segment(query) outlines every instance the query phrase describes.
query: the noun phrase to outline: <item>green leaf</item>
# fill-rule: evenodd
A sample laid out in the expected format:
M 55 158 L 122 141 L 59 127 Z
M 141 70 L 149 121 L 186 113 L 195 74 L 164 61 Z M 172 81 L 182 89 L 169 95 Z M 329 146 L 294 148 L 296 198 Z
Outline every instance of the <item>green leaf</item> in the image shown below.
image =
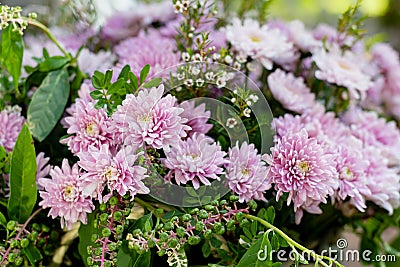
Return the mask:
M 42 260 L 43 258 L 39 250 L 31 243 L 25 248 L 23 250 L 25 253 L 27 257 L 32 265 L 33 266 L 37 265 L 35 263 Z
M 187 193 L 191 196 L 194 197 L 198 197 L 197 193 L 196 192 L 193 188 L 194 187 L 187 186 L 186 189 Z
M 215 248 L 220 248 L 222 244 L 222 241 L 221 241 L 215 237 L 213 236 L 210 241 L 212 246 Z
M 117 79 L 117 80 L 122 78 L 126 80 L 130 79 L 128 77 L 128 75 L 131 70 L 129 65 L 128 64 L 124 66 L 121 71 Z
M 162 79 L 160 78 L 155 78 L 148 82 L 143 85 L 144 88 L 150 88 L 159 86 L 160 82 L 161 84 Z
M 273 235 L 271 239 L 271 244 L 273 250 L 274 248 L 275 252 L 276 250 L 277 252 L 280 247 L 279 239 L 277 235 L 274 232 Z
M 151 252 L 149 251 L 142 254 L 138 254 L 137 252 L 133 250 L 129 250 L 126 245 L 122 244 L 124 245 L 119 249 L 117 259 L 119 260 L 117 261 L 119 266 L 130 267 L 147 267 L 151 265 Z
M 138 80 L 136 76 L 136 75 L 131 72 L 129 72 L 128 75 L 130 81 L 133 86 L 133 89 L 136 90 L 137 90 L 138 86 Z
M 264 234 L 261 238 L 256 241 L 247 251 L 243 256 L 236 267 L 246 267 L 250 266 L 254 267 L 271 266 L 272 260 L 271 262 L 270 254 L 272 250 L 269 240 L 266 234 Z
M 69 76 L 67 70 L 64 68 L 59 70 L 53 71 L 48 74 L 32 97 L 32 100 L 29 106 L 27 116 L 28 124 L 33 135 L 37 140 L 42 141 L 45 139 L 55 126 L 62 114 L 69 97 L 70 87 L 68 80 Z
M 78 235 L 79 233 L 79 240 L 78 249 L 79 253 L 82 257 L 85 266 L 89 266 L 87 264 L 87 260 L 86 260 L 89 256 L 88 252 L 87 247 L 93 244 L 92 239 L 92 235 L 94 234 L 101 235 L 101 233 L 100 229 L 96 228 L 94 228 L 94 226 L 95 212 L 93 212 L 88 215 L 88 221 L 86 225 L 85 224 L 81 224 L 79 230 Z
M 91 79 L 92 84 L 94 88 L 98 89 L 102 89 L 103 87 L 102 82 L 99 78 L 98 76 L 93 76 Z
M 59 69 L 65 65 L 69 62 L 69 59 L 62 56 L 56 56 L 45 59 L 43 62 L 42 61 L 39 65 L 39 71 L 44 72 L 49 72 L 54 70 Z
M 27 126 L 24 124 L 15 144 L 11 160 L 10 185 L 10 197 L 9 197 L 7 210 L 10 219 L 15 220 L 21 223 L 25 222 L 29 217 L 36 202 L 37 196 L 36 173 L 37 169 L 36 160 L 36 155 L 32 137 Z
M 2 34 L 1 45 L 2 47 L 1 60 L 4 66 L 9 72 L 13 78 L 14 85 L 17 90 L 18 87 L 18 83 L 21 73 L 22 63 L 24 48 L 24 44 L 22 36 L 19 32 L 13 31 L 13 27 L 14 26 L 10 25 L 4 29 L 3 28 Z
M 5 229 L 7 225 L 7 221 L 3 213 L 1 211 L 0 213 L 0 224 L 2 227 L 3 225 Z
M 90 97 L 91 95 L 92 99 L 97 100 L 103 97 L 103 92 L 99 90 L 95 90 L 91 92 L 90 93 Z
M 118 79 L 117 81 L 112 84 L 111 85 L 108 89 L 107 92 L 107 94 L 112 94 L 125 95 L 125 91 L 126 91 L 124 87 L 125 83 L 126 83 L 124 79 Z
M 204 258 L 207 258 L 211 253 L 211 247 L 209 243 L 210 242 L 205 242 L 202 246 L 202 251 Z
M 267 221 L 268 222 L 272 224 L 274 223 L 275 215 L 275 210 L 273 206 L 272 206 L 268 207 L 268 208 L 266 212 L 266 216 L 265 218 Z
M 145 81 L 150 70 L 150 65 L 148 64 L 146 64 L 143 68 L 140 73 L 140 84 L 143 84 L 144 80 Z

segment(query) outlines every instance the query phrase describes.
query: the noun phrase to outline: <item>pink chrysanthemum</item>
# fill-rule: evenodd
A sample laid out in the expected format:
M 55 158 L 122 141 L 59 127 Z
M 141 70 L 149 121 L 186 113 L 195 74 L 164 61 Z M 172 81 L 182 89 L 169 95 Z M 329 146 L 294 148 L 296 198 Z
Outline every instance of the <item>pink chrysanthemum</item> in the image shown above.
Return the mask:
M 112 68 L 116 60 L 116 56 L 109 51 L 100 50 L 95 53 L 91 52 L 89 49 L 85 48 L 80 51 L 80 53 L 78 59 L 78 65 L 81 71 L 87 73 L 91 76 L 93 75 L 94 71 L 98 70 L 96 71 L 104 72 L 108 69 Z
M 191 181 L 195 189 L 199 188 L 200 184 L 209 185 L 211 184 L 209 180 L 219 180 L 218 174 L 219 175 L 223 174 L 223 164 L 229 162 L 224 158 L 226 154 L 224 151 L 221 151 L 221 147 L 215 143 L 213 139 L 202 134 L 194 133 L 193 136 L 184 141 L 180 140 L 177 146 L 172 148 L 170 152 L 166 153 L 166 158 L 164 161 L 165 166 L 171 170 L 168 175 L 168 179 L 174 178 L 177 184 L 185 184 Z
M 360 56 L 350 51 L 343 53 L 341 51 L 337 46 L 332 46 L 328 52 L 323 48 L 316 50 L 313 55 L 313 59 L 319 69 L 315 73 L 316 78 L 335 84 L 346 87 L 349 91 L 350 99 L 360 99 L 371 86 L 372 85 L 371 78 L 368 74 L 363 71 L 363 68 L 368 64 L 366 60 L 363 61 Z
M 306 130 L 301 131 L 292 135 L 284 136 L 276 142 L 275 146 L 271 150 L 271 155 L 264 155 L 263 157 L 270 165 L 269 179 L 271 183 L 274 183 L 277 194 L 276 198 L 279 199 L 283 193 L 289 193 L 287 201 L 288 205 L 293 200 L 294 206 L 294 210 L 296 211 L 303 206 L 309 206 L 314 202 L 327 202 L 326 198 L 333 195 L 338 186 L 338 174 L 335 167 L 334 155 L 327 153 L 322 145 L 318 144 L 317 139 L 308 137 Z
M 36 179 L 38 182 L 39 180 L 40 179 L 45 178 L 49 174 L 51 167 L 48 163 L 48 162 L 50 158 L 48 157 L 44 157 L 45 153 L 41 152 L 37 155 L 36 160 L 37 168 Z M 43 190 L 43 187 L 38 183 L 37 182 L 38 190 Z
M 225 28 L 227 40 L 231 43 L 234 49 L 261 62 L 268 70 L 272 69 L 273 61 L 290 58 L 294 55 L 293 44 L 287 40 L 287 38 L 277 29 L 272 29 L 265 25 L 261 27 L 257 21 L 250 19 L 245 19 L 243 23 L 235 17 L 230 25 Z
M 389 168 L 388 166 L 389 162 L 385 157 L 381 155 L 380 151 L 374 147 L 369 147 L 365 149 L 365 155 L 369 162 L 369 166 L 366 170 L 367 180 L 367 185 L 370 190 L 370 194 L 365 196 L 366 199 L 371 201 L 380 206 L 388 211 L 390 215 L 393 214 L 394 209 L 398 208 L 400 205 L 400 178 L 397 168 Z
M 118 55 L 119 59 L 116 69 L 120 69 L 127 64 L 129 64 L 133 72 L 137 76 L 139 76 L 141 69 L 147 64 L 149 64 L 151 68 L 148 77 L 151 77 L 156 74 L 163 71 L 169 67 L 176 66 L 179 62 L 180 56 L 174 52 L 176 48 L 175 40 L 163 37 L 156 31 L 151 31 L 148 35 L 142 34 L 138 36 L 127 39 L 118 44 L 114 49 L 114 52 Z
M 183 109 L 176 106 L 176 98 L 171 95 L 163 96 L 164 86 L 160 85 L 159 87 L 140 91 L 137 96 L 129 94 L 122 103 L 122 106 L 118 106 L 118 110 L 114 113 L 112 117 L 126 144 L 141 144 L 145 143 L 150 146 L 157 149 L 163 149 L 168 151 L 170 146 L 177 145 L 181 137 L 186 137 L 186 131 L 192 129 L 186 125 L 187 119 L 181 117 Z
M 297 78 L 291 73 L 286 73 L 279 69 L 268 76 L 268 84 L 271 91 L 275 99 L 276 99 L 287 109 L 298 113 L 302 113 L 306 110 L 309 109 L 315 105 L 315 96 L 305 84 L 303 78 Z
M 385 156 L 389 159 L 389 163 L 398 165 L 400 158 L 400 132 L 394 121 L 387 122 L 384 118 L 379 118 L 376 112 L 371 112 L 363 111 L 360 109 L 350 108 L 343 117 L 343 121 L 350 126 L 353 135 L 362 140 L 366 145 L 375 147 L 382 151 L 384 156 Z
M 75 154 L 82 151 L 87 151 L 88 147 L 92 145 L 98 147 L 104 144 L 113 144 L 115 135 L 111 120 L 107 115 L 105 109 L 96 109 L 94 106 L 94 102 L 87 102 L 85 99 L 77 98 L 74 106 L 69 110 L 72 114 L 69 116 L 64 118 L 64 125 L 67 129 L 67 133 L 72 135 L 60 141 L 62 143 L 68 145 L 71 152 Z
M 233 192 L 239 196 L 239 202 L 247 201 L 254 199 L 266 201 L 264 194 L 267 190 L 271 188 L 271 185 L 267 178 L 268 171 L 264 161 L 261 161 L 261 157 L 258 153 L 253 144 L 248 145 L 245 141 L 240 147 L 238 143 L 228 151 L 229 163 L 225 164 L 226 172 L 226 181 L 228 186 Z
M 180 102 L 179 107 L 183 108 L 184 111 L 180 114 L 181 117 L 186 119 L 188 120 L 186 124 L 187 125 L 193 129 L 189 132 L 189 136 L 192 136 L 194 132 L 206 134 L 213 126 L 212 124 L 207 124 L 208 119 L 210 118 L 211 112 L 205 110 L 205 104 L 203 103 L 195 107 L 195 101 L 185 101 L 181 103 Z
M 43 178 L 39 179 L 39 184 L 43 187 L 45 191 L 40 191 L 39 193 L 43 200 L 38 204 L 44 208 L 51 208 L 48 215 L 53 218 L 60 217 L 61 221 L 61 226 L 70 229 L 72 228 L 72 224 L 78 221 L 78 220 L 85 224 L 87 223 L 87 213 L 90 213 L 94 208 L 91 198 L 84 196 L 82 191 L 83 189 L 82 182 L 80 178 L 81 174 L 76 163 L 71 168 L 68 163 L 68 159 L 64 159 L 62 163 L 62 167 L 61 169 L 57 166 L 50 170 L 51 179 Z
M 0 111 L 0 146 L 3 146 L 7 152 L 11 152 L 13 149 L 19 134 L 25 121 L 24 117 L 21 116 L 19 107 L 14 107 L 16 108 L 6 109 Z
M 354 205 L 359 211 L 364 212 L 366 207 L 364 196 L 370 196 L 371 192 L 367 185 L 366 170 L 369 164 L 368 160 L 364 159 L 362 152 L 363 150 L 361 144 L 357 147 L 343 146 L 338 145 L 338 153 L 335 162 L 337 163 L 336 168 L 339 175 L 339 186 L 337 194 L 337 198 L 342 201 L 349 197 L 350 199 L 350 204 Z
M 126 146 L 117 152 L 115 156 L 110 150 L 108 145 L 103 145 L 99 148 L 92 146 L 89 147 L 87 152 L 81 152 L 77 154 L 80 159 L 78 163 L 87 173 L 82 175 L 82 182 L 85 186 L 84 190 L 84 194 L 99 199 L 99 203 L 107 202 L 115 190 L 120 196 L 124 196 L 128 193 L 130 194 L 132 201 L 136 194 L 149 194 L 149 189 L 143 184 L 142 180 L 147 177 L 145 168 L 134 164 L 139 155 L 135 153 L 135 149 L 131 146 Z M 102 195 L 105 187 L 107 187 L 110 192 L 104 196 Z

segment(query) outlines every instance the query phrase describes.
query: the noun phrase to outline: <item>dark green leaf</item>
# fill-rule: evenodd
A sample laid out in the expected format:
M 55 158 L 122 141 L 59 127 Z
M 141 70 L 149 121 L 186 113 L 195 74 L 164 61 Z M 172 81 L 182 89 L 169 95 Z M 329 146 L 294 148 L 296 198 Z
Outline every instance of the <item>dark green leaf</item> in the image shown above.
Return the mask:
M 110 85 L 110 86 L 107 91 L 107 94 L 114 94 L 125 95 L 125 91 L 126 91 L 124 87 L 125 83 L 126 83 L 124 79 L 118 79 L 117 81 Z
M 160 82 L 161 84 L 162 79 L 160 78 L 155 78 L 148 82 L 143 85 L 144 88 L 150 88 L 159 86 Z
M 252 221 L 251 224 L 251 229 L 250 227 L 252 235 L 255 236 L 257 234 L 258 230 L 257 231 L 258 227 L 258 222 L 256 221 Z
M 27 257 L 32 265 L 32 266 L 36 266 L 36 264 L 35 263 L 42 260 L 43 258 L 40 252 L 33 244 L 29 244 L 26 248 L 23 248 L 23 250 L 25 253 Z
M 59 69 L 65 65 L 69 62 L 69 59 L 61 56 L 56 56 L 48 58 L 39 64 L 39 71 L 44 72 L 49 72 L 53 70 Z
M 138 89 L 138 80 L 136 76 L 131 72 L 128 73 L 129 80 L 131 83 L 135 91 L 136 90 Z
M 222 241 L 221 241 L 215 237 L 213 236 L 210 241 L 212 246 L 215 248 L 220 248 L 222 244 Z
M 249 229 L 245 228 L 243 228 L 243 231 L 247 238 L 248 237 L 250 240 L 253 239 L 253 236 Z
M 127 249 L 127 244 L 123 243 L 122 247 L 119 249 L 117 259 L 118 257 L 118 266 L 131 267 L 146 267 L 150 266 L 151 262 L 151 252 L 149 251 L 142 254 L 138 254 L 136 251 Z
M 128 78 L 129 80 L 128 75 L 130 71 L 130 67 L 129 65 L 125 65 L 122 69 L 118 77 L 118 79 L 124 78 L 122 79 L 128 80 Z
M 207 258 L 211 253 L 211 247 L 209 243 L 210 242 L 205 242 L 202 246 L 202 251 L 204 258 Z
M 3 213 L 0 212 L 0 224 L 2 227 L 3 225 L 5 229 L 7 225 L 7 221 Z
M 113 74 L 113 71 L 111 70 L 107 70 L 104 78 L 104 86 L 107 87 L 110 85 Z
M 97 109 L 102 109 L 104 106 L 105 104 L 106 106 L 107 102 L 105 99 L 100 99 L 95 103 L 94 107 Z
M 7 210 L 10 219 L 15 220 L 21 223 L 25 222 L 29 217 L 36 202 L 37 196 L 36 173 L 37 169 L 36 160 L 36 155 L 32 137 L 27 126 L 24 124 L 15 144 L 11 160 L 10 185 L 10 197 L 9 197 Z
M 68 80 L 69 76 L 66 68 L 58 70 L 49 73 L 33 96 L 30 104 L 28 110 L 27 118 L 29 126 L 33 136 L 39 141 L 43 141 L 52 130 L 60 118 L 63 112 L 69 96 L 70 88 Z
M 261 238 L 256 241 L 247 251 L 243 256 L 236 267 L 248 267 L 250 266 L 255 267 L 270 266 L 272 262 L 271 255 L 272 249 L 268 238 L 266 234 L 264 234 Z
M 144 215 L 136 221 L 133 224 L 129 229 L 129 231 L 132 231 L 134 229 L 140 229 L 144 231 L 150 231 L 153 225 L 152 214 L 147 214 L 145 215 Z
M 98 89 L 102 89 L 103 88 L 103 84 L 101 80 L 97 77 L 99 76 L 93 76 L 91 79 L 92 84 L 94 88 Z
M 226 250 L 222 249 L 217 249 L 217 252 L 220 258 L 226 262 L 228 262 L 232 260 L 232 258 L 228 253 Z
M 95 90 L 91 92 L 90 93 L 90 97 L 91 95 L 92 99 L 97 100 L 103 97 L 103 92 L 99 90 Z
M 87 224 L 81 224 L 79 230 L 78 235 L 79 233 L 79 239 L 78 250 L 82 258 L 85 265 L 86 266 L 88 266 L 86 260 L 89 256 L 87 248 L 88 246 L 93 245 L 92 239 L 92 235 L 95 234 L 99 235 L 102 233 L 101 232 L 98 228 L 94 228 L 94 226 L 95 212 L 93 212 L 88 215 Z
M 271 239 L 271 245 L 273 250 L 278 251 L 278 250 L 280 247 L 279 240 L 278 236 L 274 233 Z
M 4 29 L 3 28 L 2 35 L 1 43 L 2 49 L 2 58 L 1 60 L 4 66 L 9 72 L 13 78 L 15 88 L 18 88 L 18 83 L 21 73 L 22 63 L 24 48 L 24 44 L 22 36 L 19 32 L 13 31 L 13 27 L 14 26 L 10 25 Z
M 140 73 L 140 84 L 143 84 L 144 80 L 145 81 L 150 70 L 150 65 L 148 64 L 146 64 L 143 68 Z
M 268 208 L 266 212 L 266 216 L 265 218 L 267 221 L 268 222 L 272 224 L 274 223 L 275 215 L 275 210 L 273 206 L 272 206 L 268 207 Z

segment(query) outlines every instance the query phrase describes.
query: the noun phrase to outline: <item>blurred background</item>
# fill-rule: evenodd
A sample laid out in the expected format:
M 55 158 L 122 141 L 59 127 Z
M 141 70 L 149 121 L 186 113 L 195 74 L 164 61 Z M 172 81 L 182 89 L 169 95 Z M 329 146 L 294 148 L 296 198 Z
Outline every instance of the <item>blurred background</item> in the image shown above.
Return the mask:
M 336 0 L 332 1 L 310 0 L 220 0 L 229 6 L 229 10 L 234 12 L 240 10 L 251 9 L 257 3 L 268 3 L 268 12 L 270 17 L 286 20 L 292 20 L 297 19 L 302 20 L 308 27 L 313 27 L 322 22 L 332 25 L 336 25 L 338 15 L 344 12 L 351 4 L 355 4 L 357 0 Z M 374 36 L 380 41 L 387 41 L 400 51 L 400 0 L 363 0 L 361 6 L 360 10 L 362 14 L 368 16 L 364 23 L 369 36 Z M 116 0 L 112 1 L 108 0 L 2 0 L 2 4 L 26 6 L 40 14 L 59 14 L 61 5 L 75 4 L 79 6 L 96 2 L 95 6 L 101 5 L 110 6 L 117 8 L 118 3 L 137 2 L 139 0 Z M 158 0 L 146 0 L 142 2 L 155 2 Z M 51 20 L 50 15 L 46 18 Z

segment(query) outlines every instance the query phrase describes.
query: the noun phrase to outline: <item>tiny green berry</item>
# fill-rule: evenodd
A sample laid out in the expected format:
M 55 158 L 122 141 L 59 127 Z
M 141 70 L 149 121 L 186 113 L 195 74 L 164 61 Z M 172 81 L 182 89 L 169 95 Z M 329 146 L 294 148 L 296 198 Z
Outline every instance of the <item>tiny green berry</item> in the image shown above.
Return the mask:
M 8 222 L 7 225 L 7 229 L 11 231 L 13 231 L 15 228 L 17 224 L 17 222 L 12 220 Z
M 179 237 L 183 237 L 186 236 L 186 232 L 187 233 L 185 228 L 180 226 L 178 228 L 177 226 L 176 232 Z
M 109 237 L 111 234 L 111 230 L 108 228 L 104 228 L 102 231 L 102 236 L 105 237 Z
M 22 248 L 26 248 L 29 244 L 30 243 L 28 238 L 23 238 L 21 241 L 21 246 Z
M 114 212 L 113 216 L 114 220 L 119 221 L 120 221 L 123 215 L 121 211 L 118 211 Z
M 230 201 L 235 202 L 239 200 L 239 197 L 235 195 L 231 195 L 230 197 Z
M 105 211 L 107 209 L 107 205 L 105 203 L 101 203 L 100 205 L 100 209 L 101 211 Z
M 211 238 L 213 234 L 211 229 L 207 229 L 204 234 L 204 238 L 207 240 L 211 239 Z
M 191 245 L 196 245 L 200 243 L 201 239 L 199 236 L 190 236 L 188 239 L 188 243 Z
M 185 214 L 182 216 L 182 220 L 185 222 L 190 221 L 192 218 L 193 217 L 189 214 Z
M 199 212 L 199 209 L 197 208 L 195 208 L 191 210 L 190 213 L 191 215 L 195 214 Z
M 115 196 L 114 196 L 110 198 L 109 203 L 113 206 L 117 204 L 119 202 L 117 197 Z
M 209 215 L 207 211 L 203 210 L 200 210 L 198 214 L 199 218 L 202 219 L 208 219 Z
M 197 221 L 195 227 L 196 230 L 199 231 L 203 231 L 203 230 L 205 226 L 205 224 L 201 221 Z
M 175 238 L 171 238 L 168 242 L 168 246 L 171 248 L 175 248 L 178 244 L 178 240 Z
M 174 229 L 174 224 L 171 222 L 166 222 L 164 226 L 164 228 L 166 231 L 170 231 L 170 230 Z
M 159 234 L 160 241 L 163 242 L 167 242 L 169 238 L 169 237 L 168 233 L 164 232 L 163 232 Z

